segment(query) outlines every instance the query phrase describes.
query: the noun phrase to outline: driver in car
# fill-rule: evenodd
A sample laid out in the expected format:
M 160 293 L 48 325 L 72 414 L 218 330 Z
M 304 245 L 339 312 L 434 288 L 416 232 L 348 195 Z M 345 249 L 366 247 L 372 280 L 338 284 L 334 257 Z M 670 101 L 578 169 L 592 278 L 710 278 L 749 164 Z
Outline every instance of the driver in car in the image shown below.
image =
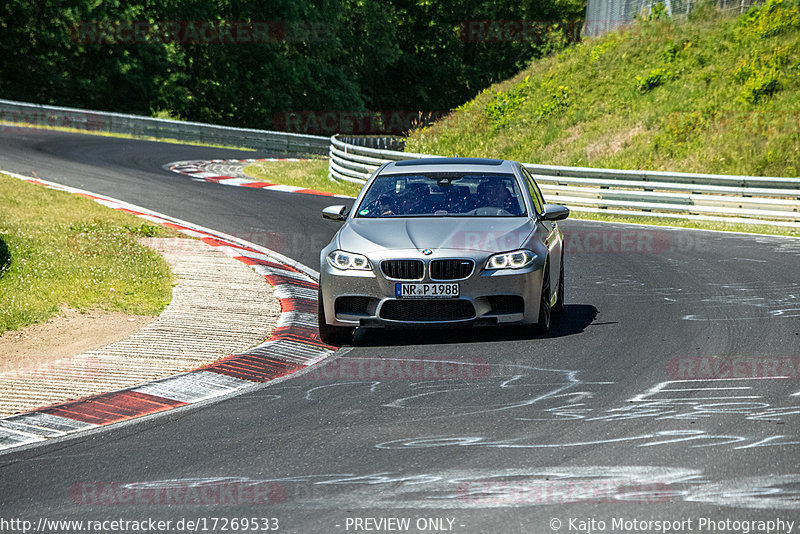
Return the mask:
M 478 194 L 482 201 L 484 207 L 492 207 L 507 211 L 512 214 L 519 214 L 519 207 L 518 202 L 514 199 L 509 191 L 501 181 L 497 180 L 487 180 L 480 183 L 478 189 Z

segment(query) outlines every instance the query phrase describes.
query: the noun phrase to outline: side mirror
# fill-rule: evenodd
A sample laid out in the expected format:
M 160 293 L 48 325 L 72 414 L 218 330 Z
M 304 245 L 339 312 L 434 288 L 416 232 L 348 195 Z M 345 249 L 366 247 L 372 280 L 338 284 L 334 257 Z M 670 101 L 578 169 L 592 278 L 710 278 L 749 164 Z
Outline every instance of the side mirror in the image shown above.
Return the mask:
M 334 206 L 329 206 L 323 209 L 322 212 L 323 219 L 340 222 L 345 220 L 347 212 L 347 207 L 344 205 L 332 205 Z
M 569 214 L 569 209 L 563 205 L 549 204 L 544 204 L 543 209 L 542 218 L 546 220 L 552 221 L 556 221 L 566 219 Z

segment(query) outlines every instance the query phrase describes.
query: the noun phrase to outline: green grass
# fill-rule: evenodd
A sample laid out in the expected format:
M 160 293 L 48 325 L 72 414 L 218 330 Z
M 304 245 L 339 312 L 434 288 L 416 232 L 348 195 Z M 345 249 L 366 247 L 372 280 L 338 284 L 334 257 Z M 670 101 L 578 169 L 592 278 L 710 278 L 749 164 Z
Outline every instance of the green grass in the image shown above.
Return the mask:
M 330 180 L 328 176 L 328 158 L 314 158 L 309 161 L 293 162 L 282 161 L 274 162 L 259 162 L 248 166 L 243 170 L 247 175 L 259 180 L 278 184 L 298 186 L 343 195 L 356 196 L 361 188 L 361 184 L 346 182 L 341 183 Z
M 672 218 L 666 217 L 608 214 L 592 212 L 583 212 L 571 211 L 569 219 L 574 219 L 624 223 L 662 226 L 666 226 L 697 229 L 734 232 L 753 233 L 772 235 L 781 235 L 795 237 L 800 237 L 800 228 L 780 226 L 772 226 L 759 223 L 755 224 L 708 221 Z
M 178 235 L 173 231 L 143 223 L 136 217 L 104 207 L 91 200 L 68 193 L 52 190 L 0 174 L 0 333 L 47 320 L 57 314 L 65 306 L 81 310 L 98 308 L 142 315 L 158 315 L 171 300 L 173 276 L 162 256 L 138 242 L 139 237 L 161 237 Z
M 800 176 L 800 13 L 797 0 L 769 0 L 761 7 L 741 16 L 726 15 L 708 4 L 695 9 L 688 20 L 645 20 L 623 31 L 581 42 L 547 58 L 534 61 L 514 78 L 490 87 L 434 125 L 411 133 L 406 150 L 416 152 L 452 156 L 500 157 L 532 163 L 609 168 L 659 170 L 766 176 Z

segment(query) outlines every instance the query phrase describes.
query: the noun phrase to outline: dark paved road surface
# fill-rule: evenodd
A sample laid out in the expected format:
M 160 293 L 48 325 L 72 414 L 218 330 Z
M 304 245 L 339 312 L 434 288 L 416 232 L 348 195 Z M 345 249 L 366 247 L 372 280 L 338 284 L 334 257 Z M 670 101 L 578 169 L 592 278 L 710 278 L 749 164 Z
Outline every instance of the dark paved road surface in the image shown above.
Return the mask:
M 563 225 L 567 238 L 566 312 L 548 338 L 536 338 L 521 330 L 361 333 L 351 346 L 302 376 L 215 404 L 184 409 L 94 433 L 0 456 L 0 514 L 3 518 L 118 519 L 205 520 L 198 531 L 224 531 L 225 523 L 210 518 L 279 518 L 281 532 L 366 532 L 358 527 L 393 527 L 402 532 L 404 524 L 364 522 L 408 518 L 410 532 L 552 532 L 551 519 L 561 520 L 560 532 L 658 532 L 664 525 L 623 523 L 618 521 L 681 520 L 679 532 L 715 531 L 702 521 L 800 520 L 800 497 L 800 240 L 596 223 L 568 220 Z M 206 184 L 163 170 L 162 165 L 177 160 L 271 156 L 267 154 L 29 130 L 8 130 L 0 134 L 0 168 L 101 193 L 260 243 L 317 269 L 318 251 L 337 228 L 318 214 L 331 199 Z

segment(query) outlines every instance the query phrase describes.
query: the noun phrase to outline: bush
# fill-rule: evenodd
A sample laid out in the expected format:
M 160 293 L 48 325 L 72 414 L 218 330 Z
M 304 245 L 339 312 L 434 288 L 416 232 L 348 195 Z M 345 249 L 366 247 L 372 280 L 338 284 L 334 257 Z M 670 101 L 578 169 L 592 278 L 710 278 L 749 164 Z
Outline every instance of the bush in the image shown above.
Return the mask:
M 676 76 L 674 73 L 663 68 L 657 68 L 650 71 L 650 72 L 646 77 L 636 76 L 636 83 L 637 89 L 641 92 L 646 92 L 664 84 L 667 81 L 675 78 Z
M 770 96 L 779 90 L 779 76 L 777 72 L 773 70 L 769 70 L 758 74 L 747 79 L 744 89 L 741 94 L 742 98 L 747 102 L 753 104 L 757 104 L 765 97 Z
M 536 121 L 541 121 L 555 114 L 560 110 L 569 106 L 569 88 L 566 86 L 558 86 L 555 90 L 550 93 L 547 99 L 538 106 L 536 110 Z
M 485 111 L 493 128 L 496 129 L 504 127 L 510 122 L 527 99 L 529 76 L 522 83 L 507 91 L 501 91 L 495 92 L 491 99 L 485 106 Z
M 783 0 L 768 0 L 762 6 L 753 6 L 742 19 L 742 25 L 761 38 L 766 38 L 783 33 L 788 30 L 800 27 L 800 12 L 797 5 L 784 4 Z
M 757 56 L 749 60 L 741 60 L 734 69 L 732 75 L 735 80 L 745 85 L 740 94 L 743 100 L 751 104 L 757 104 L 765 98 L 772 95 L 780 89 L 780 69 L 790 62 L 788 51 L 784 48 L 780 47 L 773 49 L 771 56 Z
M 596 62 L 607 52 L 615 47 L 617 43 L 617 34 L 613 33 L 606 37 L 604 41 L 597 45 L 591 50 L 590 54 L 590 58 L 592 62 Z
M 650 12 L 642 16 L 641 15 L 641 20 L 646 21 L 663 20 L 667 20 L 670 18 L 668 12 L 664 3 L 659 2 L 651 6 Z

